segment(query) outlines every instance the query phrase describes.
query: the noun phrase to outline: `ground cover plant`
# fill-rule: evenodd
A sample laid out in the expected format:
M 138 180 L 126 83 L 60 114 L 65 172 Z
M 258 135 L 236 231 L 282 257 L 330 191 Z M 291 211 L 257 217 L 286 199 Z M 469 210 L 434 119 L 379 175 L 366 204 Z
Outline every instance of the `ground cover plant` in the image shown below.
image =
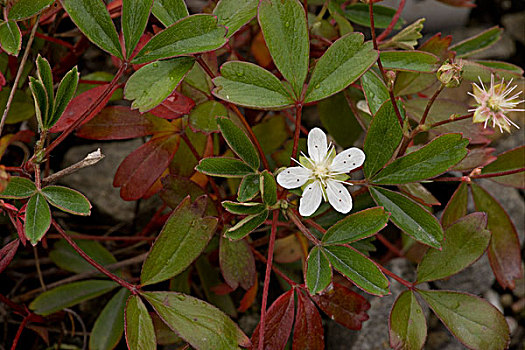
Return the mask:
M 335 322 L 356 331 L 368 320 L 369 298 L 389 296 L 391 282 L 407 288 L 396 299 L 389 318 L 389 345 L 395 349 L 422 349 L 427 338 L 427 322 L 423 309 L 428 307 L 460 342 L 470 349 L 506 349 L 510 343 L 510 330 L 502 313 L 488 301 L 469 293 L 431 288 L 433 282 L 462 272 L 486 252 L 500 288 L 512 290 L 523 275 L 521 250 L 517 232 L 508 214 L 477 180 L 488 179 L 505 186 L 524 188 L 525 148 L 521 146 L 496 155 L 491 147 L 492 133 L 515 133 L 520 127 L 512 115 L 523 111 L 521 94 L 514 81 L 522 79 L 524 70 L 510 63 L 468 58 L 476 52 L 488 49 L 499 40 L 503 29 L 494 27 L 453 45 L 452 38 L 438 33 L 421 43 L 424 18 L 409 24 L 402 19 L 404 0 L 394 10 L 377 3 L 336 0 L 211 0 L 201 13 L 190 14 L 183 0 L 116 0 L 107 4 L 100 0 L 2 0 L 4 18 L 0 25 L 0 92 L 3 114 L 0 126 L 0 207 L 3 221 L 0 274 L 25 267 L 17 262 L 32 260 L 24 266 L 37 270 L 36 278 L 2 278 L 0 300 L 11 315 L 4 328 L 11 348 L 151 349 L 172 344 L 184 349 L 325 349 L 323 322 Z M 75 189 L 58 184 L 64 177 L 105 160 L 103 147 L 68 168 L 52 167 L 53 155 L 71 140 L 120 140 L 142 138 L 144 144 L 132 150 L 118 167 L 112 183 L 126 202 L 158 197 L 163 201 L 141 227 L 135 225 L 129 234 L 70 231 L 69 223 L 91 214 L 91 200 Z M 82 55 L 93 46 L 104 51 L 115 73 L 82 72 Z M 405 280 L 382 265 L 392 256 L 405 257 L 418 266 L 415 280 Z M 258 324 L 251 333 L 243 331 L 235 321 L 243 313 L 257 313 Z M 463 85 L 471 85 L 469 105 L 442 95 Z M 442 184 L 455 188 L 442 204 L 432 192 Z M 42 274 L 40 263 L 44 258 L 57 265 L 53 275 Z M 64 325 L 82 328 L 80 335 L 65 339 Z M 439 0 L 453 7 L 473 6 L 470 0 Z M 132 253 L 118 262 L 115 256 L 123 251 Z M 446 205 L 438 217 L 436 207 Z

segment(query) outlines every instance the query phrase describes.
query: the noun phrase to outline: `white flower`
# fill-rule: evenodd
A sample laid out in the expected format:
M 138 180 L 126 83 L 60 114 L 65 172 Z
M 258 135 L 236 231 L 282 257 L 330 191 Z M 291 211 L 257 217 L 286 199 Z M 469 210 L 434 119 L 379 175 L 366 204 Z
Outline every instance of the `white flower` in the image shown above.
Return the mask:
M 299 213 L 303 216 L 310 216 L 319 208 L 322 199 L 329 202 L 337 211 L 346 214 L 352 209 L 352 199 L 344 184 L 351 184 L 344 181 L 349 178 L 346 173 L 361 166 L 366 158 L 363 151 L 357 148 L 349 148 L 337 155 L 333 146 L 327 144 L 326 134 L 320 128 L 313 128 L 308 135 L 308 152 L 311 157 L 302 156 L 298 162 L 299 166 L 287 168 L 278 174 L 277 179 L 278 184 L 287 189 L 292 189 L 305 186 L 299 205 Z
M 504 78 L 500 83 L 495 85 L 494 80 L 494 75 L 491 75 L 491 81 L 489 89 L 487 91 L 480 78 L 481 87 L 474 83 L 473 86 L 473 93 L 468 93 L 474 97 L 477 103 L 475 108 L 468 111 L 474 112 L 473 123 L 484 123 L 485 129 L 490 119 L 492 119 L 492 127 L 498 126 L 501 133 L 504 130 L 510 133 L 510 126 L 512 125 L 519 129 L 517 125 L 504 114 L 515 111 L 525 111 L 524 109 L 520 109 L 514 108 L 519 104 L 525 101 L 525 100 L 518 100 L 521 91 L 510 97 L 508 96 L 517 86 L 509 87 L 512 81 L 511 79 L 505 87 Z

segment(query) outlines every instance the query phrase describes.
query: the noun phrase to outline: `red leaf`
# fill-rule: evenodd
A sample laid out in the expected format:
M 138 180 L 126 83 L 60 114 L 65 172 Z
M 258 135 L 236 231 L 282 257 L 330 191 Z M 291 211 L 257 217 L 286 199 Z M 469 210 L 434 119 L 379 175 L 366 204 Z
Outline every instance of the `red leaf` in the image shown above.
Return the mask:
M 324 333 L 321 316 L 310 298 L 304 296 L 302 292 L 298 292 L 298 304 L 295 323 L 292 350 L 324 350 Z
M 449 35 L 442 38 L 441 33 L 437 33 L 420 46 L 419 50 L 427 52 L 432 53 L 443 59 L 448 58 L 450 51 L 448 49 L 452 41 L 452 36 Z
M 81 127 L 77 134 L 77 136 L 89 139 L 104 140 L 116 140 L 140 137 L 150 135 L 158 131 L 177 131 L 176 127 L 167 121 L 155 117 L 150 114 L 141 114 L 136 110 L 132 110 L 128 107 L 122 106 L 111 106 L 103 109 L 97 116 Z
M 255 282 L 251 288 L 247 290 L 247 291 L 244 296 L 241 300 L 240 305 L 237 310 L 240 312 L 245 312 L 254 302 L 257 294 L 258 288 L 257 277 L 255 281 Z
M 171 95 L 166 98 L 160 105 L 149 111 L 149 113 L 161 118 L 168 119 L 168 120 L 177 118 L 189 113 L 193 108 L 195 106 L 195 102 L 190 98 L 182 94 L 175 90 Z
M 264 350 L 275 350 L 284 349 L 291 332 L 294 318 L 294 291 L 293 289 L 281 295 L 270 307 L 266 314 L 264 338 Z M 255 330 L 251 338 L 252 344 L 252 349 L 258 349 L 259 339 L 260 323 Z
M 161 175 L 165 171 L 178 148 L 180 137 L 177 135 L 170 134 L 153 138 L 126 157 L 119 167 L 114 178 L 113 186 L 117 187 L 121 187 L 120 194 L 124 200 L 136 200 L 142 197 Z
M 6 81 L 5 77 L 1 71 L 0 72 L 0 90 L 1 92 L 4 85 L 5 87 Z
M 235 290 L 229 286 L 229 285 L 225 283 L 221 283 L 221 284 L 213 286 L 210 289 L 212 292 L 218 295 L 225 295 L 229 294 Z
M 58 121 L 49 131 L 54 133 L 64 131 L 77 120 L 82 116 L 86 109 L 91 108 L 91 105 L 103 95 L 108 88 L 108 84 L 100 85 L 81 94 L 73 98 Z M 119 87 L 116 83 L 107 95 L 87 117 L 81 124 L 82 125 L 86 123 L 94 117 L 105 107 L 115 90 Z
M 333 282 L 333 289 L 321 295 L 314 295 L 312 298 L 320 308 L 334 320 L 344 326 L 352 330 L 360 330 L 362 326 L 362 322 L 366 321 L 369 317 L 366 312 L 370 307 L 369 302 L 362 296 L 356 293 L 344 286 Z
M 0 251 L 0 273 L 8 266 L 13 259 L 16 253 L 19 246 L 20 241 L 21 240 L 17 239 L 13 241 L 4 246 Z

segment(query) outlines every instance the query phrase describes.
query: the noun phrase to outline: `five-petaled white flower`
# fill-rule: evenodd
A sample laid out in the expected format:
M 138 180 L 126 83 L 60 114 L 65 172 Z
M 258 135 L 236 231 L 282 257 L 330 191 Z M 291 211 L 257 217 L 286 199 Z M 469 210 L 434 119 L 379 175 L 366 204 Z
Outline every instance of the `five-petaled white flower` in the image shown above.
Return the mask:
M 467 93 L 474 97 L 477 103 L 475 108 L 469 110 L 469 112 L 474 112 L 473 123 L 484 123 L 485 129 L 490 119 L 492 119 L 492 127 L 498 126 L 501 133 L 504 130 L 510 133 L 510 126 L 512 125 L 519 129 L 519 126 L 507 117 L 505 113 L 516 111 L 525 111 L 525 109 L 520 109 L 514 108 L 519 104 L 525 101 L 525 100 L 518 100 L 521 91 L 509 97 L 510 93 L 516 88 L 516 84 L 511 88 L 512 78 L 505 87 L 503 78 L 500 84 L 495 84 L 494 79 L 494 75 L 491 75 L 491 82 L 487 91 L 480 78 L 481 87 L 473 82 L 473 93 Z
M 357 148 L 350 148 L 345 150 L 337 155 L 333 146 L 327 144 L 327 136 L 320 128 L 313 128 L 308 135 L 308 152 L 310 157 L 302 156 L 299 162 L 294 159 L 300 166 L 286 168 L 277 175 L 277 183 L 287 189 L 292 189 L 305 186 L 299 205 L 299 213 L 303 216 L 310 216 L 319 208 L 322 199 L 326 200 L 338 211 L 345 214 L 352 209 L 352 199 L 344 184 L 351 184 L 344 181 L 350 177 L 345 174 L 361 166 L 366 158 L 363 151 Z

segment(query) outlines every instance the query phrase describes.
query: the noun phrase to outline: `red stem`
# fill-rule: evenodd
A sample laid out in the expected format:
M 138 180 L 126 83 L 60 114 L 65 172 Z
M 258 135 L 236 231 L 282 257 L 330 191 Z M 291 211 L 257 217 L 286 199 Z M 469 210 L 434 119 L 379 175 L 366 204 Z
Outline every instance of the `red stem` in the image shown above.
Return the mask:
M 137 293 L 137 287 L 125 281 L 112 273 L 105 268 L 94 260 L 80 248 L 68 234 L 53 220 L 52 223 L 59 233 L 71 246 L 76 252 L 90 264 L 102 273 L 123 287 L 131 291 L 132 295 Z
M 301 124 L 302 112 L 302 104 L 300 103 L 296 105 L 296 109 L 295 126 L 293 143 L 292 156 L 291 165 L 292 167 L 294 163 L 293 159 L 297 158 L 298 147 L 298 143 L 300 135 L 301 127 L 300 129 Z
M 406 1 L 407 0 L 401 0 L 398 8 L 390 23 L 386 29 L 377 37 L 377 41 L 380 42 L 382 41 L 391 33 L 398 21 L 405 5 Z
M 68 235 L 73 239 L 83 240 L 104 241 L 123 241 L 127 242 L 142 241 L 151 241 L 155 240 L 155 237 L 151 237 L 129 236 L 100 236 L 92 235 L 78 234 L 73 235 Z M 58 234 L 48 234 L 45 238 L 52 239 L 58 239 L 63 237 Z
M 401 284 L 412 290 L 413 288 L 414 290 L 414 284 L 405 280 L 387 269 L 381 265 L 379 264 L 376 265 L 387 275 L 391 277 Z
M 20 325 L 13 341 L 13 343 L 11 349 L 11 350 L 15 350 L 23 330 L 27 324 L 30 318 L 30 315 L 27 315 L 23 320 Z
M 314 221 L 310 219 L 306 219 L 305 221 L 311 226 L 312 226 L 319 231 L 324 234 L 325 232 L 326 234 L 326 230 L 321 226 Z
M 265 277 L 263 290 L 261 311 L 260 326 L 260 336 L 258 350 L 264 350 L 264 343 L 266 311 L 268 295 L 273 259 L 274 248 L 276 236 L 277 228 L 277 224 L 279 212 L 278 210 L 274 210 L 273 213 L 271 231 L 268 252 L 268 256 L 267 260 Z
M 389 251 L 390 251 L 394 254 L 399 257 L 403 257 L 404 255 L 398 248 L 389 241 L 382 235 L 378 233 L 376 236 L 381 243 L 386 247 L 387 247 Z
M 473 175 L 469 176 L 455 177 L 445 177 L 433 179 L 433 181 L 448 182 L 454 181 L 469 182 L 472 180 L 470 179 L 489 178 L 498 177 L 507 175 L 511 175 L 517 173 L 523 172 L 525 171 L 525 167 L 522 167 L 522 168 L 511 170 L 494 173 L 486 174 Z
M 431 125 L 430 128 L 434 128 L 445 124 L 453 122 L 471 118 L 473 115 L 473 113 L 471 113 L 466 115 L 451 119 L 444 120 L 439 122 L 437 122 Z
M 288 212 L 290 217 L 294 223 L 305 236 L 316 245 L 320 245 L 321 243 L 306 227 L 301 221 L 299 218 L 298 213 L 293 209 Z
M 424 125 L 428 116 L 429 112 L 431 108 L 438 96 L 443 90 L 445 87 L 444 83 L 443 85 L 442 83 L 440 86 L 433 95 L 427 104 L 422 117 L 419 123 L 419 125 Z
M 272 270 L 278 275 L 286 281 L 290 286 L 295 287 L 299 286 L 299 284 L 292 280 L 276 267 L 272 264 Z M 266 264 L 267 262 L 267 258 L 258 251 L 255 248 L 251 247 L 252 251 L 257 259 Z
M 63 40 L 56 38 L 37 32 L 36 31 L 35 36 L 43 39 L 47 41 L 52 42 L 65 47 L 73 51 L 75 50 L 75 47 L 71 44 Z

